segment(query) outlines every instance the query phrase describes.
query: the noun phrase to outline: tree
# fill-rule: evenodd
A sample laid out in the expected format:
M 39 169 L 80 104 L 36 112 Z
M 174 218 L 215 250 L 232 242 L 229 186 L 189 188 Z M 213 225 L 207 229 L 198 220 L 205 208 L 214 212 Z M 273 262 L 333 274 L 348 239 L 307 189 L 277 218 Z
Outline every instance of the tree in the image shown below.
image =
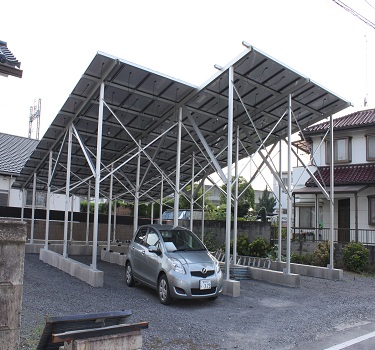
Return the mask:
M 272 196 L 270 196 L 271 192 L 266 189 L 263 192 L 261 198 L 259 198 L 259 202 L 256 207 L 256 209 L 258 212 L 265 208 L 266 212 L 265 214 L 268 213 L 270 214 L 273 213 L 276 202 L 276 199 Z
M 250 184 L 244 177 L 240 176 L 238 179 L 238 194 L 241 195 L 238 201 L 238 217 L 243 217 L 247 216 L 250 208 L 254 207 L 255 197 L 254 191 Z M 222 194 L 220 196 L 220 203 L 225 205 L 226 201 L 226 195 Z M 226 192 L 227 187 L 224 184 L 221 188 Z M 232 185 L 232 193 L 234 193 L 235 185 Z M 234 207 L 232 203 L 232 208 L 231 210 L 233 215 Z M 232 178 L 232 182 L 233 182 L 235 178 Z

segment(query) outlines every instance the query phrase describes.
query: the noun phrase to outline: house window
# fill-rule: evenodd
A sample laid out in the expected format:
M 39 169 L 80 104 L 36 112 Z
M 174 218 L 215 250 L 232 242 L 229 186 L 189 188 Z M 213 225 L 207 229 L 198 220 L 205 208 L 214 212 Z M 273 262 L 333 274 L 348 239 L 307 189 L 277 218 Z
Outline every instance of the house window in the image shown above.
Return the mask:
M 35 206 L 41 208 L 39 207 L 45 208 L 46 206 L 46 196 L 47 198 L 46 192 L 44 192 L 36 191 Z M 27 190 L 26 195 L 26 206 L 32 206 L 32 202 L 33 192 L 32 190 Z
M 0 191 L 0 206 L 8 206 L 8 192 L 6 191 Z
M 315 207 L 311 206 L 305 206 L 299 208 L 299 227 L 304 228 L 310 228 L 315 227 Z
M 375 160 L 375 134 L 371 134 L 373 135 L 366 135 L 366 158 L 368 161 L 372 161 Z
M 368 217 L 369 225 L 375 225 L 375 196 L 368 196 Z
M 346 163 L 351 162 L 351 138 L 347 137 L 347 138 L 334 139 L 333 149 L 334 155 L 334 162 L 335 164 L 340 163 Z M 330 160 L 331 156 L 330 151 L 330 141 L 326 141 L 326 163 L 330 165 Z

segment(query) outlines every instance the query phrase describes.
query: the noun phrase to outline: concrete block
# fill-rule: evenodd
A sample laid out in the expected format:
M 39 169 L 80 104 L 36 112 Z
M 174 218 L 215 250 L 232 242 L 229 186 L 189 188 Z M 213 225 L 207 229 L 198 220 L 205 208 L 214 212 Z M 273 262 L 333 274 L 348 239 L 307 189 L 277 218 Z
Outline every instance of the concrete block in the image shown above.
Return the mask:
M 70 342 L 64 342 L 64 350 L 97 350 L 95 349 L 108 350 L 118 349 L 127 350 L 142 350 L 142 338 L 141 331 L 133 331 L 126 333 L 111 335 L 100 337 L 95 337 L 86 339 L 74 340 Z
M 239 297 L 240 295 L 240 281 L 232 280 L 224 280 L 223 283 L 223 295 L 226 295 L 234 297 Z
M 300 287 L 300 275 L 291 273 L 289 274 L 279 271 L 275 271 L 273 270 L 250 267 L 251 273 L 251 277 L 257 280 L 267 281 L 267 282 L 294 288 Z
M 104 275 L 103 271 L 93 269 L 89 266 L 82 263 L 69 258 L 65 258 L 61 255 L 55 252 L 49 250 L 41 249 L 40 252 L 40 260 L 65 272 L 89 284 L 94 287 L 102 287 L 104 283 Z
M 334 269 L 327 267 L 323 267 L 308 265 L 299 264 L 291 263 L 290 268 L 291 272 L 305 276 L 333 280 L 343 280 L 343 269 Z M 272 262 L 271 268 L 275 270 L 282 271 L 286 266 L 286 262 Z

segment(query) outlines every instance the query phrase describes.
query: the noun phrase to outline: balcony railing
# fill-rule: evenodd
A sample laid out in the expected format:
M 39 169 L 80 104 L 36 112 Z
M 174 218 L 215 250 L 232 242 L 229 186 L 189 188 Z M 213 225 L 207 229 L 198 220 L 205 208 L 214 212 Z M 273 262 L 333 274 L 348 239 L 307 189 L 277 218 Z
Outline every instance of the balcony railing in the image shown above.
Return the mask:
M 334 228 L 333 241 L 336 242 L 348 242 L 355 241 L 360 242 L 366 244 L 375 244 L 375 230 L 369 229 L 342 229 Z M 293 240 L 314 241 L 331 241 L 331 232 L 330 228 L 307 228 L 293 227 L 291 232 Z M 277 230 L 275 230 L 273 239 L 277 239 Z

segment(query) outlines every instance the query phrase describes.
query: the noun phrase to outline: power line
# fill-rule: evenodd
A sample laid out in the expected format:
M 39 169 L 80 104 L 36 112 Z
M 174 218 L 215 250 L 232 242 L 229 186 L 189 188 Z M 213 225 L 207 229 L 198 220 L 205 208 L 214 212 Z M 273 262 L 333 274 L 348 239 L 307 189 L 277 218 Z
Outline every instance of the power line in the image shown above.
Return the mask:
M 368 5 L 374 9 L 375 9 L 375 8 L 368 0 L 364 0 Z
M 341 1 L 339 0 L 333 0 L 335 3 L 353 15 L 358 18 L 365 23 L 374 29 L 375 29 L 375 24 L 363 16 L 347 5 Z

